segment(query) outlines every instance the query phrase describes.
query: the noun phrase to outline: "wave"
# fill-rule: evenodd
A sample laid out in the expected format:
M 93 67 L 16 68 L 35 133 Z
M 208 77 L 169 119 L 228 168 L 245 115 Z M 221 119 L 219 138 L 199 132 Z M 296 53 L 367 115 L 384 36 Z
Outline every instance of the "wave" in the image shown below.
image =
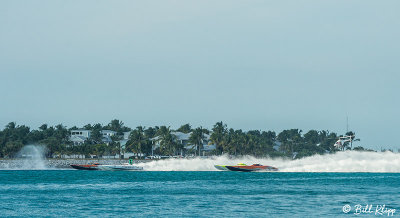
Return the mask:
M 400 154 L 389 152 L 371 152 L 349 151 L 345 151 L 332 154 L 318 155 L 307 157 L 301 159 L 291 160 L 279 158 L 257 158 L 250 156 L 245 156 L 238 158 L 230 158 L 227 156 L 215 156 L 208 158 L 178 159 L 169 159 L 153 161 L 137 164 L 142 167 L 147 171 L 217 171 L 213 165 L 234 165 L 238 163 L 252 164 L 257 163 L 272 166 L 279 168 L 280 172 L 400 172 Z

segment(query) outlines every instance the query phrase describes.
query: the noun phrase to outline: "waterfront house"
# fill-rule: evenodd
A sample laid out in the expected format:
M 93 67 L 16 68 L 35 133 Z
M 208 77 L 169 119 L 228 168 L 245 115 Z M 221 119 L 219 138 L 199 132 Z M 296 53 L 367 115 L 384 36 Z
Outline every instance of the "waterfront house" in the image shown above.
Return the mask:
M 81 129 L 77 129 L 79 130 L 73 130 L 71 131 L 70 140 L 73 144 L 74 145 L 80 145 L 84 143 L 85 141 L 89 139 L 91 131 L 89 130 Z
M 89 130 L 81 129 L 77 129 L 79 130 L 71 130 L 71 136 L 81 136 L 87 138 L 91 137 L 90 136 L 91 131 Z
M 117 134 L 117 132 L 110 130 L 102 130 L 100 131 L 103 136 L 104 137 L 108 136 L 109 137 L 113 136 Z
M 70 140 L 73 144 L 74 145 L 81 145 L 83 144 L 90 138 L 91 134 L 91 130 L 81 129 L 77 129 L 79 130 L 73 130 L 71 131 Z M 111 137 L 117 134 L 117 132 L 110 130 L 101 130 L 100 132 L 102 136 L 102 142 L 106 144 L 110 144 L 112 142 L 112 138 Z
M 102 136 L 102 142 L 108 145 L 112 142 L 112 138 L 111 137 L 117 134 L 117 132 L 110 130 L 101 130 L 100 132 Z

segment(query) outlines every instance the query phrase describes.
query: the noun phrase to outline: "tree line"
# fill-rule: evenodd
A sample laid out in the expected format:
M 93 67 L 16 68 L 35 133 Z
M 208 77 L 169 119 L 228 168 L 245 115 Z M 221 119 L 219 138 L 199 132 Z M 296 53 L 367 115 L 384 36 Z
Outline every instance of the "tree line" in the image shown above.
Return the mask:
M 27 125 L 18 125 L 14 122 L 8 123 L 0 133 L 0 158 L 11 158 L 16 156 L 23 146 L 33 144 L 46 146 L 46 156 L 49 157 L 75 154 L 84 157 L 95 155 L 99 157 L 106 155 L 119 155 L 123 152 L 131 152 L 147 156 L 152 154 L 172 156 L 181 154 L 185 150 L 185 154 L 200 155 L 205 141 L 215 145 L 216 149 L 208 153 L 208 155 L 220 155 L 225 154 L 238 156 L 243 155 L 250 155 L 258 157 L 274 157 L 278 156 L 299 158 L 316 154 L 332 153 L 339 150 L 333 146 L 341 135 L 325 130 L 320 131 L 311 130 L 303 134 L 302 130 L 296 129 L 285 130 L 281 132 L 254 130 L 246 131 L 230 128 L 223 122 L 218 122 L 209 130 L 202 127 L 192 128 L 190 124 L 185 124 L 174 130 L 166 126 L 145 127 L 139 126 L 134 129 L 125 126 L 122 121 L 115 119 L 105 126 L 98 124 L 87 124 L 81 128 L 91 130 L 90 138 L 81 145 L 74 145 L 70 140 L 71 131 L 80 129 L 76 126 L 69 128 L 61 124 L 54 126 L 42 125 L 37 129 L 31 130 Z M 111 137 L 112 143 L 102 143 L 102 130 L 111 130 L 117 133 Z M 174 132 L 190 133 L 186 148 L 178 139 Z M 120 142 L 125 132 L 130 132 L 128 140 L 123 148 Z M 353 148 L 347 142 L 344 149 L 365 150 L 360 146 Z M 355 135 L 351 131 L 345 135 Z M 154 143 L 159 145 L 155 150 Z

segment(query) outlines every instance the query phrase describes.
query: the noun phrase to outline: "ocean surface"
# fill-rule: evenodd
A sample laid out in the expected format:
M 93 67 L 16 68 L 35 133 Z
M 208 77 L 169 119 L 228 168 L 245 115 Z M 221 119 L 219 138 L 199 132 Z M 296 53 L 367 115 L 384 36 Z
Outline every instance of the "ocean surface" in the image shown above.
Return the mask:
M 0 217 L 16 216 L 33 217 L 171 217 L 377 217 L 398 216 L 400 212 L 400 173 L 317 173 L 295 172 L 273 172 L 265 173 L 251 172 L 197 171 L 152 171 L 130 172 L 94 171 L 62 170 L 0 170 Z M 385 205 L 385 209 L 396 209 L 395 213 L 376 214 L 376 210 L 379 205 Z M 361 206 L 372 205 L 370 210 L 356 216 L 356 207 L 359 203 Z M 349 211 L 343 212 L 345 206 Z

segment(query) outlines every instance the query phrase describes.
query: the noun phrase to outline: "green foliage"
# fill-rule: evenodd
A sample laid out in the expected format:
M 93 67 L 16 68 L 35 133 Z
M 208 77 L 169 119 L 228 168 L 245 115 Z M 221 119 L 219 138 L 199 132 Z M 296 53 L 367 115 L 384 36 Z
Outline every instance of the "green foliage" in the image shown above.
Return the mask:
M 365 149 L 365 148 L 361 146 L 357 146 L 356 148 L 355 146 L 353 150 L 360 151 L 375 151 L 370 149 Z
M 211 142 L 215 144 L 216 146 L 216 153 L 218 154 L 222 154 L 224 149 L 223 149 L 225 141 L 224 140 L 227 134 L 227 126 L 225 123 L 224 125 L 222 121 L 221 122 L 217 122 L 214 126 L 212 130 L 212 133 L 210 137 Z
M 91 132 L 90 135 L 90 137 L 91 142 L 95 143 L 93 144 L 98 144 L 102 142 L 102 139 L 103 137 L 101 133 L 102 128 L 101 124 L 96 124 L 90 127 Z
M 189 125 L 191 124 L 185 124 L 183 125 L 179 128 L 176 130 L 179 132 L 187 133 L 186 134 L 191 132 L 192 130 L 191 126 Z
M 191 149 L 195 149 L 199 154 L 199 156 L 202 148 L 203 150 L 203 145 L 205 138 L 206 140 L 205 135 L 207 131 L 201 127 L 200 127 L 193 130 L 192 133 L 189 138 L 189 143 L 194 147 Z
M 126 146 L 126 150 L 130 152 L 146 154 L 150 154 L 151 152 L 152 145 L 150 139 L 149 134 L 152 135 L 152 134 L 148 132 L 146 133 L 143 126 L 138 126 L 137 128 L 130 133 L 129 140 Z
M 123 122 L 117 119 L 113 119 L 115 120 L 111 120 L 109 124 L 102 129 L 109 130 L 111 130 L 117 132 L 118 135 L 122 135 L 124 131 L 125 132 L 130 131 L 131 129 L 127 127 L 125 127 Z
M 317 154 L 323 154 L 327 152 L 335 152 L 338 150 L 333 146 L 338 138 L 338 134 L 327 131 L 310 130 L 303 135 L 301 130 L 297 129 L 282 130 L 278 135 L 272 131 L 251 130 L 247 132 L 230 128 L 222 122 L 217 122 L 213 127 L 211 131 L 201 127 L 193 129 L 189 124 L 185 124 L 178 128 L 178 132 L 191 133 L 188 144 L 192 146 L 192 152 L 196 154 L 200 154 L 207 139 L 206 135 L 210 136 L 208 143 L 216 145 L 216 149 L 211 153 L 217 155 L 225 154 L 236 155 L 251 155 L 259 157 L 268 156 L 273 157 L 282 156 L 299 158 Z M 87 124 L 82 128 L 91 130 L 90 138 L 83 145 L 74 145 L 69 141 L 71 130 L 80 129 L 75 126 L 69 129 L 61 124 L 54 126 L 50 126 L 46 124 L 41 125 L 38 129 L 32 130 L 28 127 L 24 125 L 18 125 L 14 122 L 8 123 L 0 133 L 0 157 L 14 157 L 23 146 L 29 144 L 38 144 L 45 145 L 47 149 L 46 157 L 51 157 L 54 155 L 62 156 L 64 154 L 76 154 L 86 157 L 93 155 L 100 157 L 104 155 L 113 155 L 120 154 L 121 150 L 120 140 L 122 140 L 123 133 L 132 130 L 128 127 L 125 127 L 122 121 L 115 119 L 105 126 L 98 124 L 93 125 Z M 175 155 L 180 153 L 184 149 L 183 145 L 178 140 L 173 130 L 165 126 L 158 126 L 146 128 L 139 126 L 131 132 L 125 148 L 127 152 L 141 153 L 148 155 L 152 152 L 152 146 L 156 143 L 161 146 L 154 152 L 160 155 Z M 118 133 L 110 137 L 112 142 L 105 144 L 100 130 L 111 130 Z M 272 148 L 276 143 L 280 144 L 280 150 L 277 151 Z M 354 150 L 364 151 L 364 147 L 358 146 Z M 354 135 L 353 131 L 345 134 L 349 136 Z M 346 144 L 347 149 L 352 149 L 351 145 Z M 360 141 L 352 137 L 353 141 Z
M 160 144 L 160 150 L 161 154 L 166 155 L 174 155 L 178 153 L 180 149 L 182 149 L 183 146 L 177 142 L 177 138 L 176 137 L 172 132 L 168 126 L 168 128 L 165 126 L 161 126 L 156 135 L 158 136 L 158 140 Z
M 23 146 L 24 145 L 28 143 L 30 128 L 26 126 L 23 125 L 19 126 L 14 122 L 10 122 L 10 123 L 6 125 L 5 129 L 2 131 L 0 131 L 0 157 L 13 157 Z
M 156 128 L 150 127 L 144 130 L 144 132 L 145 136 L 149 139 L 150 139 L 156 136 L 157 130 Z

